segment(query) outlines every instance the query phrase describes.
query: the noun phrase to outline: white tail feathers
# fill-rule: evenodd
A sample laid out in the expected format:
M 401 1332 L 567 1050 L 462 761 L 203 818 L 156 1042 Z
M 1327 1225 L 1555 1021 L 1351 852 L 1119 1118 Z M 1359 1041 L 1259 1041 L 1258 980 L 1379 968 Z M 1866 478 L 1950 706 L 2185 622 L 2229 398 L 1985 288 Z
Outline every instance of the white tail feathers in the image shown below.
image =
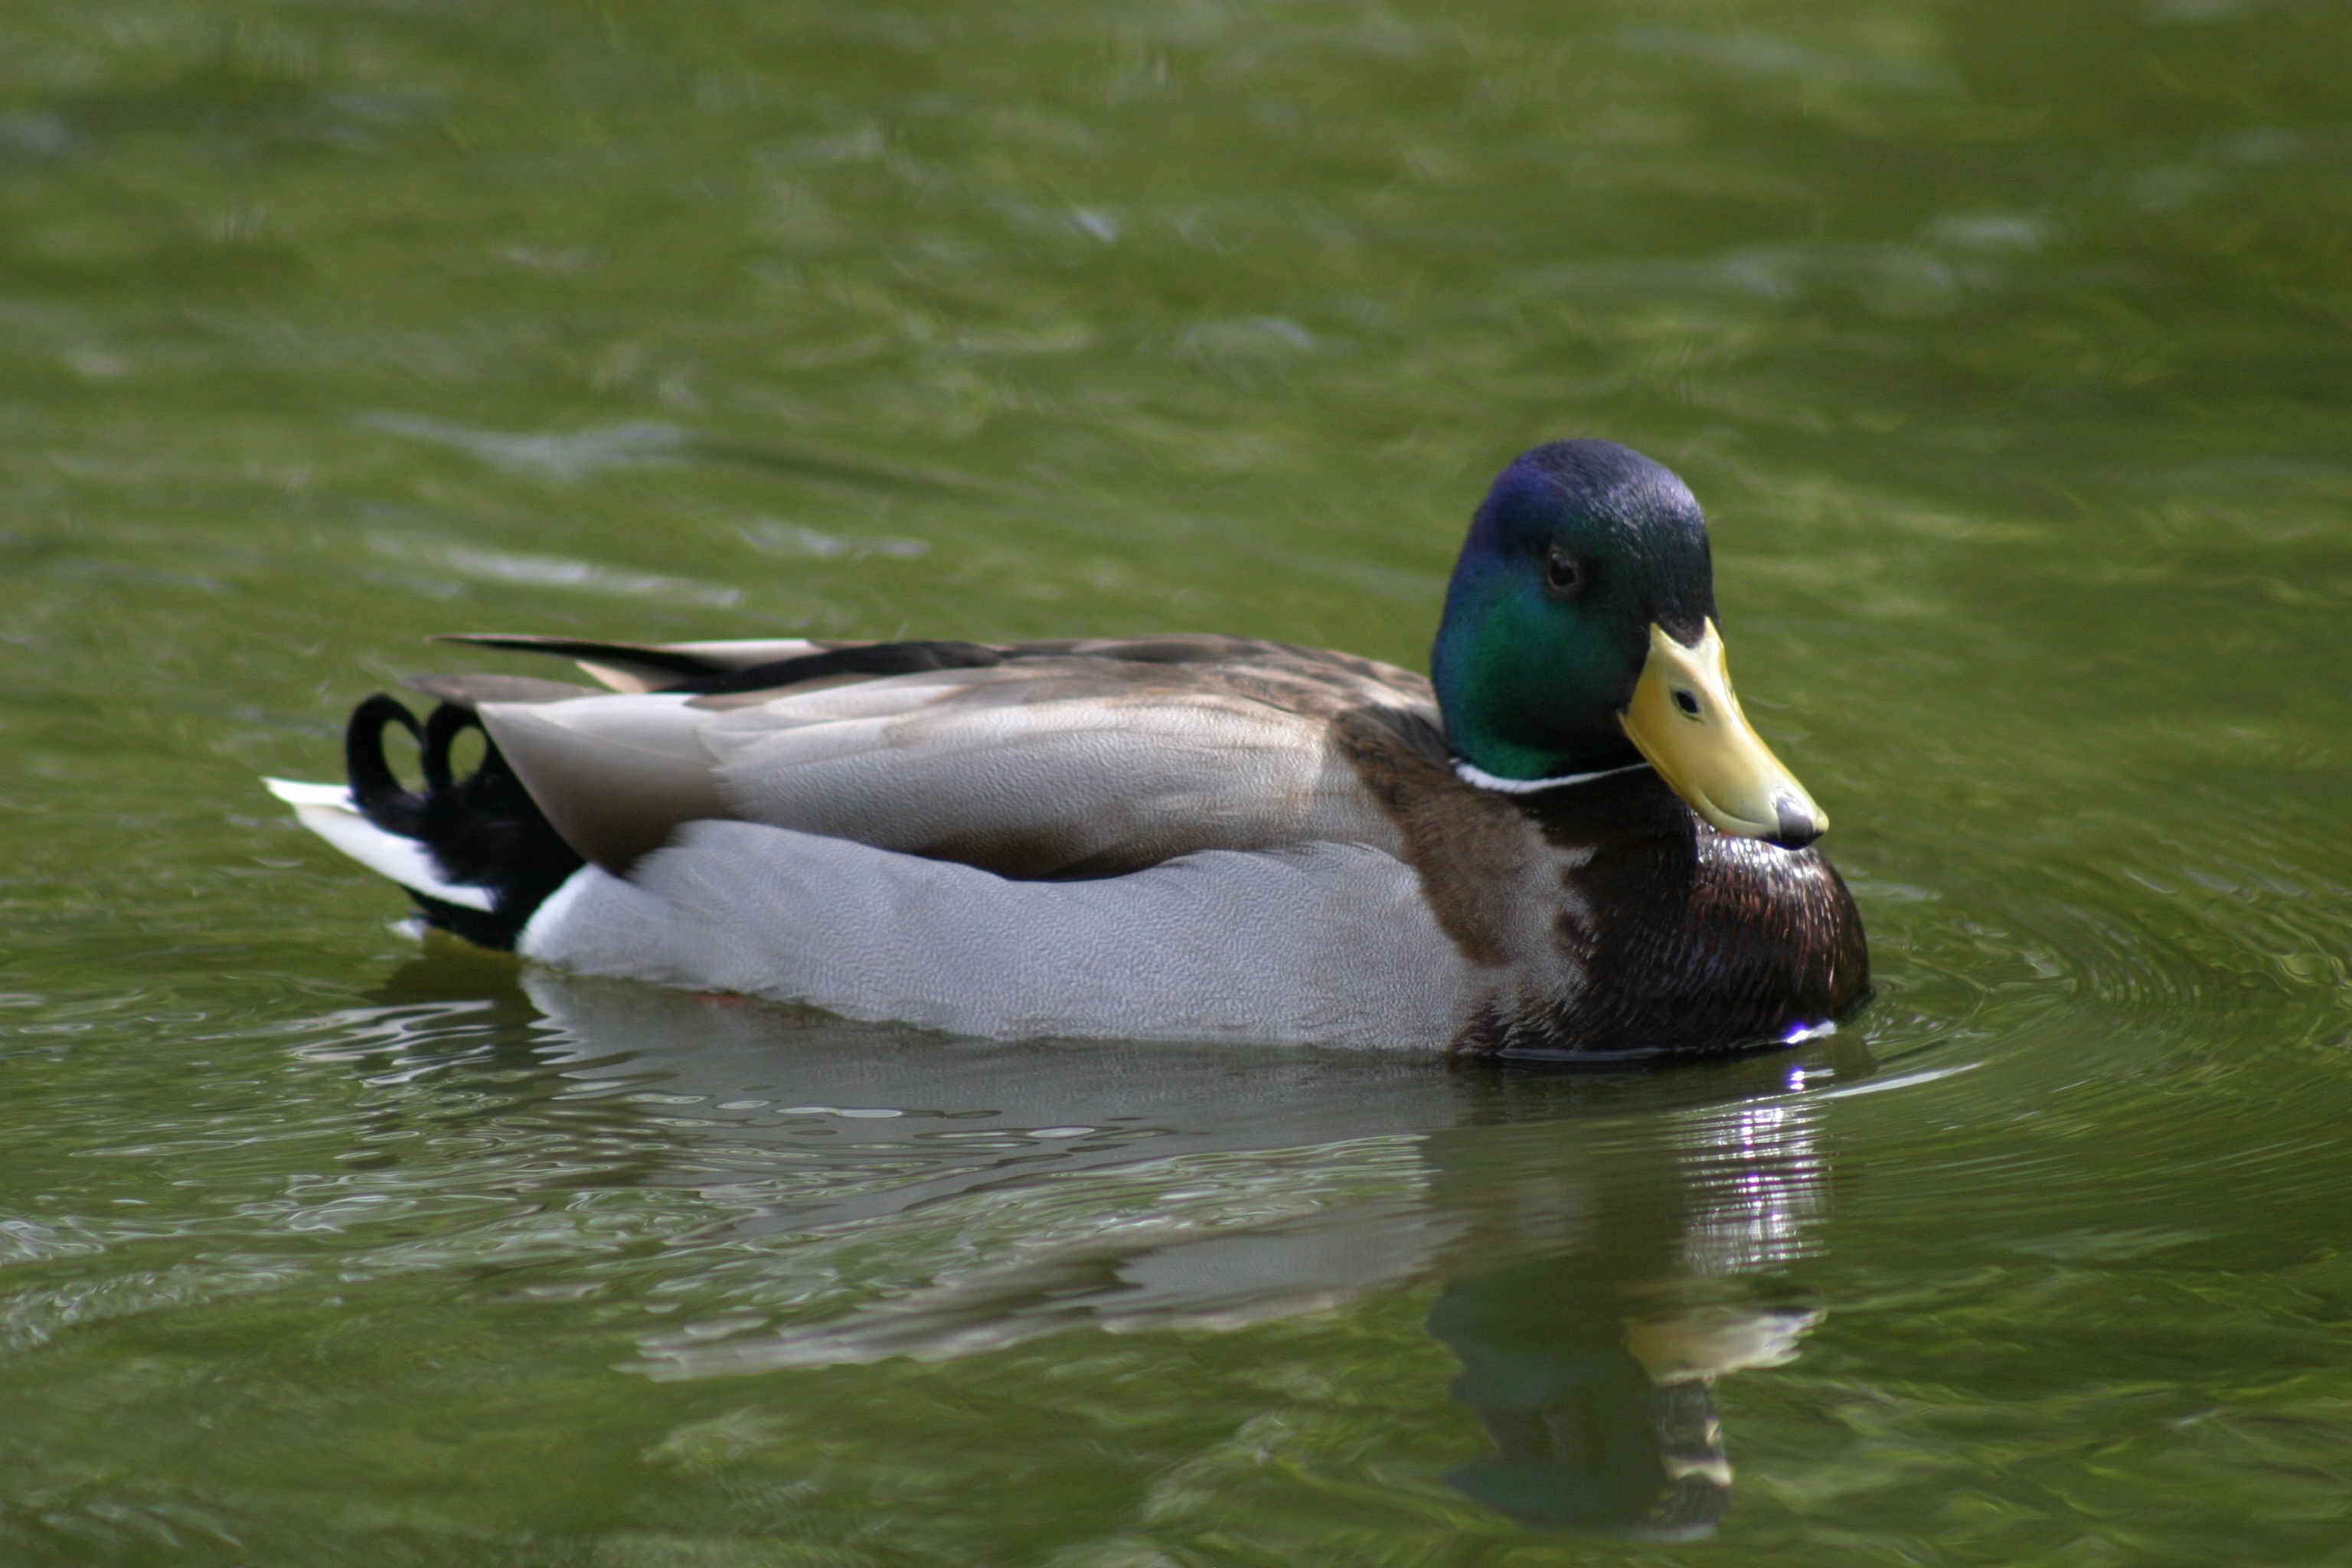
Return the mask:
M 493 908 L 489 891 L 479 887 L 452 883 L 444 879 L 422 843 L 378 828 L 357 811 L 346 786 L 267 778 L 262 781 L 276 797 L 292 806 L 299 821 L 342 853 L 409 889 L 445 902 L 488 912 Z

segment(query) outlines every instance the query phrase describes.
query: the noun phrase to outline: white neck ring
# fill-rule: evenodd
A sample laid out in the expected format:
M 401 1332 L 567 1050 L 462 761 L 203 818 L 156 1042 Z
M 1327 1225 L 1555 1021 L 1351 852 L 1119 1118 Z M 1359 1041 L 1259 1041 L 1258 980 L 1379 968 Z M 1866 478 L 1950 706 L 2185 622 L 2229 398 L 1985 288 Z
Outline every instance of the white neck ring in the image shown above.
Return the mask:
M 1528 780 L 1507 779 L 1489 773 L 1463 759 L 1455 758 L 1453 764 L 1455 773 L 1465 782 L 1482 789 L 1510 795 L 1524 795 L 1583 784 L 1650 766 L 1646 761 L 1587 773 Z

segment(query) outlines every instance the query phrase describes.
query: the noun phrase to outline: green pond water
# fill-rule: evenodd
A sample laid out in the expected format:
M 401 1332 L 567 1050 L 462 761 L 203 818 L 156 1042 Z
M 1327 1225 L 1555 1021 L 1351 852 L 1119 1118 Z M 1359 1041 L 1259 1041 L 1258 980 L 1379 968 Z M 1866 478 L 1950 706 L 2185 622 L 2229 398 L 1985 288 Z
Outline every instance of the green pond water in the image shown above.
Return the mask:
M 18 0 L 0 8 L 0 1563 L 794 1565 L 2266 1564 L 2352 1563 L 2352 849 L 2346 846 L 2352 489 L 2352 17 L 2289 0 L 1366 3 Z M 410 671 L 528 664 L 423 643 L 467 628 L 638 637 L 1246 632 L 1421 664 L 1467 511 L 1514 451 L 1570 434 L 1619 438 L 1678 468 L 1711 513 L 1726 635 L 1750 715 L 1822 801 L 1873 938 L 1879 999 L 1840 1035 L 1779 1056 L 1640 1076 L 1546 1078 L 1330 1052 L 959 1040 L 545 973 L 397 934 L 400 895 L 299 831 L 255 777 L 333 778 L 348 706 Z

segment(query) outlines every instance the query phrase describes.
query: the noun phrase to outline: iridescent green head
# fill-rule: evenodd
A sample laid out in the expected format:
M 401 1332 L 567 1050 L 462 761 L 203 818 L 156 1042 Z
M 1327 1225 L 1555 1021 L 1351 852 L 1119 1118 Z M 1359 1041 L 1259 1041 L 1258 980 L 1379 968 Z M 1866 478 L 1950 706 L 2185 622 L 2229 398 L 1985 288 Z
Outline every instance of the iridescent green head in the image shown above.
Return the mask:
M 1798 847 L 1819 836 L 1827 820 L 1744 721 L 1722 663 L 1706 521 L 1687 487 L 1668 469 L 1613 442 L 1582 440 L 1548 444 L 1519 457 L 1501 474 L 1475 514 L 1449 589 L 1433 657 L 1433 675 L 1454 754 L 1492 781 L 1532 783 L 1650 762 L 1700 815 L 1722 830 Z
M 1522 456 L 1505 469 L 1476 512 L 1450 585 L 1432 668 L 1454 753 L 1489 774 L 1507 780 L 1531 780 L 1621 766 L 1642 759 L 1619 722 L 1647 658 L 1650 625 L 1662 625 L 1681 642 L 1695 644 L 1716 610 L 1705 519 L 1686 485 L 1664 468 L 1614 442 L 1582 440 L 1548 444 Z

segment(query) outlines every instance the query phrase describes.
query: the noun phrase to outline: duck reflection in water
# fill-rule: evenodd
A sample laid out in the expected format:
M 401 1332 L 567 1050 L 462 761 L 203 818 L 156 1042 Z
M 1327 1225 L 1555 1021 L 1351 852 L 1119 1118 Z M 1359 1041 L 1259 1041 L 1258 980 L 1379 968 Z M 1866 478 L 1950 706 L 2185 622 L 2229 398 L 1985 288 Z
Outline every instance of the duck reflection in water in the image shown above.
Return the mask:
M 1498 1452 L 1456 1467 L 1446 1478 L 1463 1492 L 1528 1526 L 1681 1542 L 1707 1535 L 1727 1510 L 1733 1477 L 1712 1388 L 1717 1377 L 1792 1360 L 1818 1310 L 1765 1291 L 1806 1248 L 1806 1232 L 1822 1210 L 1827 1173 L 1810 1106 L 1784 1098 L 1665 1117 L 1653 1137 L 1577 1136 L 1574 1128 L 1547 1128 L 1549 1148 L 1512 1150 L 1513 1173 L 1487 1171 L 1492 1145 L 1449 1159 L 1454 1131 L 1432 1134 L 1435 1200 L 1475 1170 L 1459 1206 L 1479 1217 L 1449 1254 L 1465 1264 L 1538 1248 L 1540 1255 L 1448 1278 L 1427 1322 L 1463 1363 L 1451 1393 L 1479 1418 Z M 1538 1194 L 1549 1198 L 1548 1216 L 1531 1220 L 1527 1210 Z M 1508 1212 L 1490 1212 L 1504 1194 Z
M 1790 1298 L 1786 1279 L 1825 1207 L 1829 1169 L 1813 1089 L 1868 1074 L 1867 1053 L 1843 1042 L 1661 1074 L 1559 1078 L 1347 1053 L 962 1042 L 532 971 L 521 981 L 534 1013 L 526 1049 L 564 1086 L 531 1095 L 535 1128 L 572 1114 L 608 1149 L 625 1105 L 660 1101 L 635 1133 L 627 1182 L 698 1189 L 756 1266 L 693 1283 L 740 1309 L 741 1331 L 646 1333 L 637 1370 L 663 1380 L 995 1352 L 1057 1331 L 1238 1328 L 1443 1280 L 1427 1328 L 1460 1359 L 1452 1395 L 1481 1421 L 1496 1449 L 1446 1472 L 1457 1491 L 1529 1527 L 1675 1541 L 1706 1535 L 1727 1509 L 1732 1476 L 1712 1391 L 1718 1377 L 1789 1360 L 1819 1313 Z M 430 963 L 404 974 L 385 1003 L 440 1008 Z

